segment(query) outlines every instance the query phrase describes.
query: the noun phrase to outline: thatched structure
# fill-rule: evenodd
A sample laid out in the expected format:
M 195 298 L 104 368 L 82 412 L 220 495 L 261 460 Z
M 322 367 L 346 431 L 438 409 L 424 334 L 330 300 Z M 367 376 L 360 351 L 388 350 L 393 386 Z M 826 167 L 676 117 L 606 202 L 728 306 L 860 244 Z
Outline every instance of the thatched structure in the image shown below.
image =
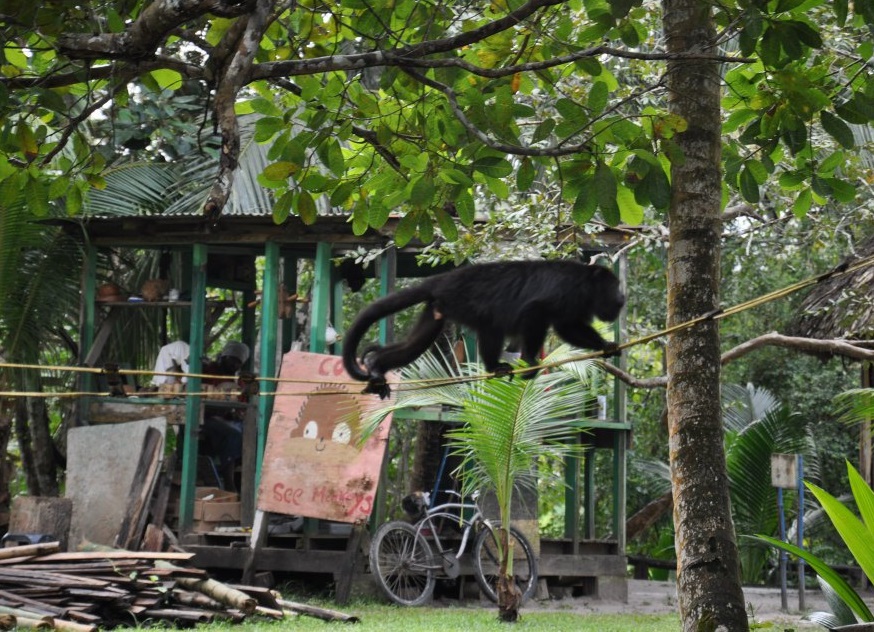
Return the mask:
M 819 284 L 805 297 L 800 307 L 800 315 L 790 324 L 788 334 L 809 338 L 823 339 L 874 340 L 874 265 L 870 265 L 850 273 L 834 276 Z M 859 247 L 853 261 L 874 256 L 874 234 Z

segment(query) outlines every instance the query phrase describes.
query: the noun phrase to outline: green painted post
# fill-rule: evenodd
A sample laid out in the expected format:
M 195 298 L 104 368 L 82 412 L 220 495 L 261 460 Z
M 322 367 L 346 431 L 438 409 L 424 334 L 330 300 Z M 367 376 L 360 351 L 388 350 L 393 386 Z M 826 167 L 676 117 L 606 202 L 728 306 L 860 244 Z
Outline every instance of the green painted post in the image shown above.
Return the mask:
M 591 446 L 586 452 L 584 458 L 584 538 L 588 540 L 595 539 L 595 483 L 594 479 L 595 467 L 595 449 Z
M 379 298 L 384 297 L 394 290 L 397 272 L 397 250 L 392 246 L 379 257 Z M 382 346 L 393 341 L 393 328 L 394 320 L 393 315 L 379 321 L 379 342 Z
M 297 294 L 297 282 L 298 256 L 284 256 L 284 283 L 290 295 Z M 296 339 L 298 334 L 296 312 L 289 318 L 283 319 L 281 324 L 282 332 L 282 344 L 283 352 L 287 353 Z
M 179 513 L 179 532 L 187 532 L 192 526 L 198 454 L 198 431 L 202 408 L 202 400 L 200 396 L 187 396 L 186 401 L 182 465 Z M 203 244 L 193 244 L 192 251 L 191 297 L 189 353 L 189 373 L 202 374 L 202 359 L 205 333 L 204 328 L 205 317 L 207 246 Z M 202 391 L 202 379 L 193 374 L 187 381 L 187 392 L 198 393 Z
M 94 343 L 96 324 L 96 249 L 90 243 L 86 245 L 81 284 L 82 290 L 82 299 L 79 334 L 80 342 L 78 364 L 82 365 Z M 82 425 L 90 414 L 91 397 L 84 396 L 78 400 L 75 410 L 75 424 Z M 94 378 L 92 373 L 81 372 L 77 377 L 78 391 L 83 392 L 92 392 L 94 388 Z
M 265 245 L 265 259 L 264 278 L 262 290 L 260 367 L 259 372 L 262 377 L 276 377 L 276 355 L 278 324 L 278 304 L 280 255 L 278 243 L 268 241 Z M 258 398 L 258 425 L 256 467 L 256 490 L 260 483 L 261 467 L 265 449 L 268 425 L 275 397 L 269 393 L 275 392 L 276 382 L 261 384 L 265 393 Z
M 379 298 L 383 297 L 389 294 L 395 286 L 397 271 L 397 250 L 392 246 L 377 259 L 379 282 Z M 372 532 L 382 524 L 385 518 L 386 491 L 384 485 L 380 484 L 377 487 L 373 510 L 370 519 L 370 527 Z M 379 322 L 379 344 L 385 345 L 393 341 L 393 318 L 391 316 Z M 387 448 L 381 468 L 380 481 L 386 481 L 389 457 L 389 452 Z
M 316 247 L 316 255 L 314 265 L 314 282 L 312 296 L 312 304 L 310 328 L 310 351 L 314 353 L 324 353 L 326 349 L 326 341 L 325 336 L 331 298 L 331 244 L 324 242 L 319 242 Z
M 626 545 L 625 530 L 626 515 L 627 475 L 626 430 L 615 430 L 614 435 L 614 448 L 613 481 L 614 485 L 613 528 L 617 538 L 619 554 L 624 554 Z M 627 420 L 626 385 L 620 380 L 614 377 L 613 421 L 625 425 Z M 626 313 L 624 309 L 620 316 L 614 323 L 614 338 L 617 343 L 621 343 L 626 333 Z M 614 265 L 614 271 L 620 280 L 622 289 L 626 292 L 627 261 L 624 256 L 618 259 Z M 621 369 L 625 370 L 627 365 L 625 353 L 613 359 L 614 364 Z
M 580 534 L 580 517 L 579 513 L 580 507 L 580 459 L 575 456 L 567 456 L 564 464 L 565 476 L 565 537 L 571 540 L 574 554 L 578 554 Z

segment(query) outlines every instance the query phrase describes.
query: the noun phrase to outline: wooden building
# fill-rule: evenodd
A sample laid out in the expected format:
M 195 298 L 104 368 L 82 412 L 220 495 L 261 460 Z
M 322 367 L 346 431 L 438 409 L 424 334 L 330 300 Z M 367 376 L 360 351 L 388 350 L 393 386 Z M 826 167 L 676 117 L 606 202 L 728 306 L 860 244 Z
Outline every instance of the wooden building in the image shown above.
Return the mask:
M 243 297 L 232 308 L 241 311 L 243 339 L 259 357 L 258 376 L 276 376 L 278 358 L 274 350 L 302 337 L 311 352 L 338 352 L 325 338 L 328 323 L 343 334 L 343 302 L 348 292 L 333 259 L 360 246 L 383 251 L 364 271 L 367 277 L 378 280 L 380 295 L 392 291 L 396 279 L 432 273 L 415 266 L 416 248 L 388 248 L 395 223 L 391 218 L 383 231 L 354 236 L 346 217 L 323 215 L 310 227 L 293 218 L 278 226 L 265 212 L 229 212 L 212 224 L 197 216 L 144 216 L 96 218 L 69 224 L 71 230 L 84 236 L 88 254 L 82 285 L 80 365 L 102 367 L 116 360 L 105 353 L 115 323 L 145 312 L 158 312 L 158 321 L 173 317 L 186 324 L 190 351 L 187 392 L 201 392 L 201 359 L 204 354 L 204 326 L 219 310 L 229 308 L 225 301 L 212 299 L 214 287 L 234 290 Z M 367 534 L 343 524 L 311 523 L 295 532 L 267 536 L 262 548 L 252 548 L 248 529 L 255 519 L 255 496 L 273 402 L 269 389 L 262 383 L 260 395 L 251 397 L 245 408 L 240 525 L 207 532 L 193 530 L 198 472 L 198 432 L 204 400 L 196 397 L 167 398 L 151 396 L 86 398 L 79 409 L 82 425 L 165 415 L 180 432 L 181 443 L 177 533 L 182 546 L 197 553 L 195 563 L 205 568 L 244 572 L 307 573 L 332 574 L 337 584 L 337 598 L 341 603 L 348 597 L 352 581 L 366 578 Z M 605 419 L 590 421 L 591 433 L 582 440 L 611 453 L 612 523 L 608 533 L 595 533 L 595 458 L 567 463 L 566 524 L 563 539 L 541 539 L 539 571 L 549 584 L 572 586 L 579 592 L 622 600 L 626 597 L 625 516 L 626 449 L 632 425 L 625 418 L 624 389 L 617 383 L 612 410 Z M 120 249 L 158 250 L 168 257 L 167 277 L 182 299 L 149 301 L 99 301 L 98 254 Z M 312 287 L 308 303 L 309 335 L 301 336 L 294 319 L 279 319 L 282 285 L 292 296 L 298 291 L 298 262 L 311 261 Z M 624 240 L 620 233 L 605 233 L 604 241 L 590 248 L 612 248 Z M 82 374 L 82 392 L 93 392 L 100 376 Z M 409 421 L 436 415 L 428 411 L 411 411 Z M 382 324 L 380 340 L 390 340 L 390 326 Z M 254 260 L 263 261 L 263 279 L 259 282 Z

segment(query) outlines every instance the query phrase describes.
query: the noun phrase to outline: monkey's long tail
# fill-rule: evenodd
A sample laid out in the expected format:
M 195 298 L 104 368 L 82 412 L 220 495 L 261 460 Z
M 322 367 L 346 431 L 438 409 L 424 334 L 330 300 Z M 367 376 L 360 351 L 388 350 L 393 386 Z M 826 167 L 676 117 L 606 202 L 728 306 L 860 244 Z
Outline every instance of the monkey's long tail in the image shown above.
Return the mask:
M 368 381 L 370 377 L 367 372 L 362 369 L 358 362 L 357 349 L 362 339 L 371 326 L 383 318 L 417 304 L 431 300 L 431 293 L 424 282 L 415 286 L 401 290 L 374 302 L 362 310 L 344 335 L 343 340 L 343 364 L 348 374 L 354 379 L 361 381 Z

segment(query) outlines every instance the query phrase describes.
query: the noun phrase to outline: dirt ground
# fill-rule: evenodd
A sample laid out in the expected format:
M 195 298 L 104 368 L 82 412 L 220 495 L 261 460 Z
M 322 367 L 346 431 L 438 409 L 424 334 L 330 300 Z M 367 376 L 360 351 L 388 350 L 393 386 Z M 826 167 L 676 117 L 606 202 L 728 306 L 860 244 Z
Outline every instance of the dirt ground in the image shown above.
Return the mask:
M 591 597 L 568 597 L 538 602 L 525 607 L 547 610 L 576 611 L 582 613 L 625 613 L 658 614 L 677 612 L 677 596 L 675 583 L 670 582 L 639 580 L 628 580 L 628 602 L 602 600 Z M 803 618 L 804 613 L 819 610 L 828 611 L 828 607 L 819 590 L 806 589 L 804 612 L 799 610 L 799 597 L 796 589 L 787 590 L 787 611 L 781 610 L 781 595 L 779 589 L 755 587 L 744 588 L 748 614 L 755 623 L 772 622 L 774 631 L 791 630 L 823 630 L 823 628 Z M 874 603 L 874 594 L 865 596 L 867 602 Z

